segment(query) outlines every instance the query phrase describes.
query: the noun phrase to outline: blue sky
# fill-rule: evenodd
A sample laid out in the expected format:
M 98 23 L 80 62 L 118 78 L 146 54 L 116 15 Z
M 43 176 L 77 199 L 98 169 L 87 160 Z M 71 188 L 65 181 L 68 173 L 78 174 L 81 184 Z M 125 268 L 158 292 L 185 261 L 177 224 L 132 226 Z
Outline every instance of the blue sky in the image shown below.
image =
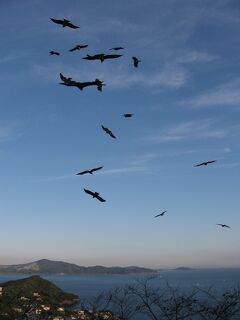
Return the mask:
M 1 199 L 0 203 L 1 221 L 0 243 L 1 247 L 0 264 L 21 263 L 42 258 L 68 261 L 82 265 L 139 265 L 151 267 L 173 267 L 181 265 L 207 267 L 239 267 L 240 218 L 239 189 L 240 80 L 239 73 L 240 52 L 239 39 L 240 21 L 239 17 L 240 7 L 239 1 L 229 0 L 144 0 L 118 1 L 40 0 L 0 0 L 1 31 L 0 66 L 0 82 L 1 88 L 0 119 Z M 102 93 L 91 87 L 82 91 L 58 85 L 60 72 L 78 81 L 90 81 L 98 77 L 106 83 Z M 81 60 L 86 54 L 105 53 L 113 46 L 125 46 L 124 56 L 117 60 L 103 62 Z M 76 30 L 64 29 L 50 21 L 50 17 L 68 19 L 82 28 Z M 108 201 L 102 204 L 84 194 L 83 188 L 98 191 Z M 104 169 L 93 176 L 75 176 L 78 171 L 103 165 Z M 194 163 L 215 159 L 217 163 L 207 167 L 193 168 Z M 87 49 L 71 53 L 67 51 L 78 43 L 89 44 Z M 118 138 L 114 141 L 102 131 L 101 125 L 109 127 Z M 142 61 L 138 69 L 133 68 L 131 56 L 138 56 Z M 232 229 L 219 229 L 215 223 L 231 224 Z M 135 113 L 133 118 L 125 119 L 120 115 L 126 112 Z M 158 220 L 153 217 L 164 209 L 168 213 Z M 62 53 L 59 57 L 48 55 L 51 49 Z

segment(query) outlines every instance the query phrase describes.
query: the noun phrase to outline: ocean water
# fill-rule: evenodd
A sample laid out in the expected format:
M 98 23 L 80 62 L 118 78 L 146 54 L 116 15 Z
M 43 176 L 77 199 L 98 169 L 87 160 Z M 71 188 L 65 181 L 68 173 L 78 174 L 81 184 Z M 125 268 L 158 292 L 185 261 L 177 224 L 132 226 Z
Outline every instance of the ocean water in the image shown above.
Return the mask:
M 190 291 L 193 287 L 208 288 L 212 285 L 216 291 L 216 292 L 221 293 L 230 288 L 240 287 L 240 269 L 205 269 L 183 270 L 170 270 L 160 271 L 152 281 L 151 279 L 151 285 L 155 287 L 159 287 L 163 289 L 169 284 L 171 286 L 183 292 Z M 114 288 L 132 284 L 139 280 L 143 280 L 151 275 L 91 275 L 69 276 L 55 276 L 43 275 L 42 277 L 52 282 L 65 291 L 77 294 L 82 299 L 90 299 L 100 293 Z M 13 275 L 0 275 L 0 283 L 11 280 L 29 277 L 29 275 Z
M 159 272 L 151 282 L 152 285 L 164 288 L 168 283 L 173 287 L 183 291 L 190 290 L 195 286 L 205 288 L 212 286 L 219 292 L 225 291 L 226 289 L 240 286 L 240 268 L 235 269 L 204 269 L 182 270 L 164 270 Z M 42 277 L 52 282 L 64 290 L 78 295 L 82 298 L 87 298 L 92 297 L 104 291 L 107 291 L 116 287 L 132 284 L 139 280 L 143 280 L 151 275 L 90 275 L 68 276 L 58 276 L 42 275 Z M 0 275 L 0 283 L 11 280 L 14 280 L 29 277 L 29 275 L 18 275 L 14 274 L 8 275 Z

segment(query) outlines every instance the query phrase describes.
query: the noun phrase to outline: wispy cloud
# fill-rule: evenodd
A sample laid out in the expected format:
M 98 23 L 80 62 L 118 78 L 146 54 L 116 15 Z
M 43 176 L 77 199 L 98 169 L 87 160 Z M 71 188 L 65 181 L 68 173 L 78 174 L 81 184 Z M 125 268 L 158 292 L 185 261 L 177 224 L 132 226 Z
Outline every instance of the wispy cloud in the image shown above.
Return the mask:
M 144 172 L 148 172 L 148 168 L 144 166 L 131 166 L 133 167 L 118 168 L 106 170 L 99 172 L 99 175 L 107 175 L 116 174 L 131 173 Z
M 218 56 L 210 54 L 206 52 L 194 51 L 190 51 L 177 58 L 177 62 L 180 63 L 198 63 L 207 62 L 211 62 L 219 58 Z
M 22 136 L 22 132 L 20 129 L 19 123 L 14 122 L 12 123 L 0 123 L 0 142 L 4 142 L 8 141 L 15 140 Z
M 109 175 L 122 174 L 143 172 L 147 173 L 150 172 L 148 168 L 143 166 L 130 166 L 132 167 L 116 168 L 99 171 L 100 172 L 96 173 L 96 177 L 98 176 Z M 72 179 L 76 178 L 76 174 L 72 173 L 73 174 L 67 174 L 53 177 L 39 178 L 33 180 L 31 181 L 35 183 L 50 182 L 55 182 L 59 181 Z
M 183 140 L 188 139 L 207 139 L 205 138 L 221 139 L 227 136 L 230 132 L 226 129 L 219 129 L 215 127 L 215 121 L 211 119 L 205 119 L 201 120 L 188 121 L 178 124 L 155 135 L 149 137 L 144 140 L 155 142 L 166 142 Z
M 239 106 L 240 102 L 240 77 L 229 82 L 221 84 L 222 85 L 217 86 L 214 88 L 201 93 L 192 98 L 186 100 L 181 102 L 181 105 L 189 106 L 197 108 L 204 107 L 230 106 Z
M 66 76 L 70 76 L 77 81 L 87 81 L 90 79 L 94 79 L 97 77 L 105 81 L 109 88 L 124 88 L 136 85 L 152 88 L 163 88 L 178 89 L 186 83 L 188 78 L 188 73 L 186 69 L 177 64 L 166 64 L 162 69 L 157 72 L 144 72 L 140 71 L 136 73 L 132 66 L 132 62 L 130 61 L 124 65 L 119 62 L 119 65 L 106 64 L 108 63 L 102 64 L 96 63 L 81 65 L 81 69 L 78 70 L 70 66 L 67 66 L 62 63 L 54 63 L 43 65 L 35 64 L 32 68 L 32 74 L 36 77 L 53 82 L 59 77 L 59 72 L 63 72 Z

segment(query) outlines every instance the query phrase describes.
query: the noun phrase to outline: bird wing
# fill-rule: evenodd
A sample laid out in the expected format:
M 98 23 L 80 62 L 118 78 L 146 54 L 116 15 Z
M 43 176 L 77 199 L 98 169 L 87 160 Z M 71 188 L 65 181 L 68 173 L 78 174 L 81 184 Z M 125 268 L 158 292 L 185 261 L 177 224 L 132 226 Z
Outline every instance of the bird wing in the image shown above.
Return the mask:
M 193 166 L 196 167 L 202 166 L 206 163 L 201 163 L 199 164 Z
M 88 45 L 80 45 L 80 48 L 84 48 L 88 47 Z
M 88 171 L 90 170 L 87 170 L 80 172 L 75 175 L 83 175 L 90 172 Z
M 214 160 L 210 161 L 207 161 L 206 164 L 210 164 L 216 162 L 218 160 Z
M 122 55 L 113 54 L 111 55 L 104 55 L 103 58 L 106 59 L 113 59 L 121 57 Z
M 106 132 L 107 133 L 113 138 L 116 138 L 110 129 L 107 128 L 104 129 Z
M 116 139 L 116 136 L 109 130 L 110 131 L 109 134 L 112 138 Z
M 63 24 L 63 20 L 56 19 L 52 18 L 50 18 L 50 20 L 57 24 L 61 24 L 62 25 Z
M 106 132 L 107 132 L 107 128 L 106 128 L 102 125 L 101 124 L 102 129 Z
M 73 48 L 68 51 L 72 52 L 76 50 L 77 50 L 76 47 Z
M 105 202 L 107 201 L 98 195 L 96 195 L 96 199 L 97 199 L 101 202 Z
M 81 27 L 75 25 L 70 22 L 68 22 L 67 25 L 69 28 L 76 29 Z
M 125 49 L 122 47 L 114 47 L 109 49 L 110 50 L 116 50 L 114 51 Z
M 85 193 L 89 194 L 93 196 L 95 194 L 93 192 L 89 190 L 84 188 Z
M 94 168 L 89 171 L 93 172 L 97 171 L 103 168 L 103 166 L 95 168 Z
M 155 218 L 160 216 L 162 214 L 159 214 L 155 216 Z
M 64 82 L 68 81 L 66 80 L 68 79 L 64 76 L 62 75 L 64 74 L 60 73 L 60 79 Z

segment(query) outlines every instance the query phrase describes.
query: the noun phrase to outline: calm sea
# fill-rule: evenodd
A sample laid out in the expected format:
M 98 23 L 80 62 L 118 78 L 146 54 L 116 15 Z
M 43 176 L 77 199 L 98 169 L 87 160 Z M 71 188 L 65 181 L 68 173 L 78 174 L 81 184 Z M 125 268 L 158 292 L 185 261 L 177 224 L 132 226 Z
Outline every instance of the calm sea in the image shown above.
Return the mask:
M 152 283 L 154 285 L 164 287 L 167 282 L 172 286 L 180 289 L 181 290 L 187 290 L 192 288 L 193 286 L 208 287 L 213 285 L 217 291 L 222 291 L 228 288 L 236 287 L 240 285 L 240 269 L 205 269 L 183 270 L 174 270 L 160 271 Z M 122 286 L 132 284 L 137 280 L 143 279 L 149 276 L 145 275 L 92 275 L 70 276 L 55 276 L 43 275 L 42 277 L 52 282 L 64 290 L 78 295 L 83 298 L 87 297 L 91 297 L 104 291 L 106 291 L 118 286 Z M 10 275 L 0 275 L 0 281 L 1 283 L 6 281 L 29 277 L 29 275 L 17 275 L 14 274 Z
M 152 282 L 152 286 L 157 286 L 163 288 L 168 283 L 175 288 L 177 288 L 182 291 L 187 291 L 197 286 L 203 288 L 214 286 L 215 290 L 220 293 L 229 288 L 238 287 L 240 284 L 240 268 L 238 269 L 205 269 L 183 270 L 174 270 L 160 271 Z M 55 276 L 43 275 L 42 277 L 52 282 L 65 291 L 76 294 L 83 299 L 93 297 L 102 292 L 107 291 L 115 287 L 117 287 L 132 284 L 137 280 L 141 280 L 150 276 L 142 275 L 92 275 L 70 276 Z M 0 281 L 1 283 L 6 281 L 29 277 L 29 275 L 0 275 Z

